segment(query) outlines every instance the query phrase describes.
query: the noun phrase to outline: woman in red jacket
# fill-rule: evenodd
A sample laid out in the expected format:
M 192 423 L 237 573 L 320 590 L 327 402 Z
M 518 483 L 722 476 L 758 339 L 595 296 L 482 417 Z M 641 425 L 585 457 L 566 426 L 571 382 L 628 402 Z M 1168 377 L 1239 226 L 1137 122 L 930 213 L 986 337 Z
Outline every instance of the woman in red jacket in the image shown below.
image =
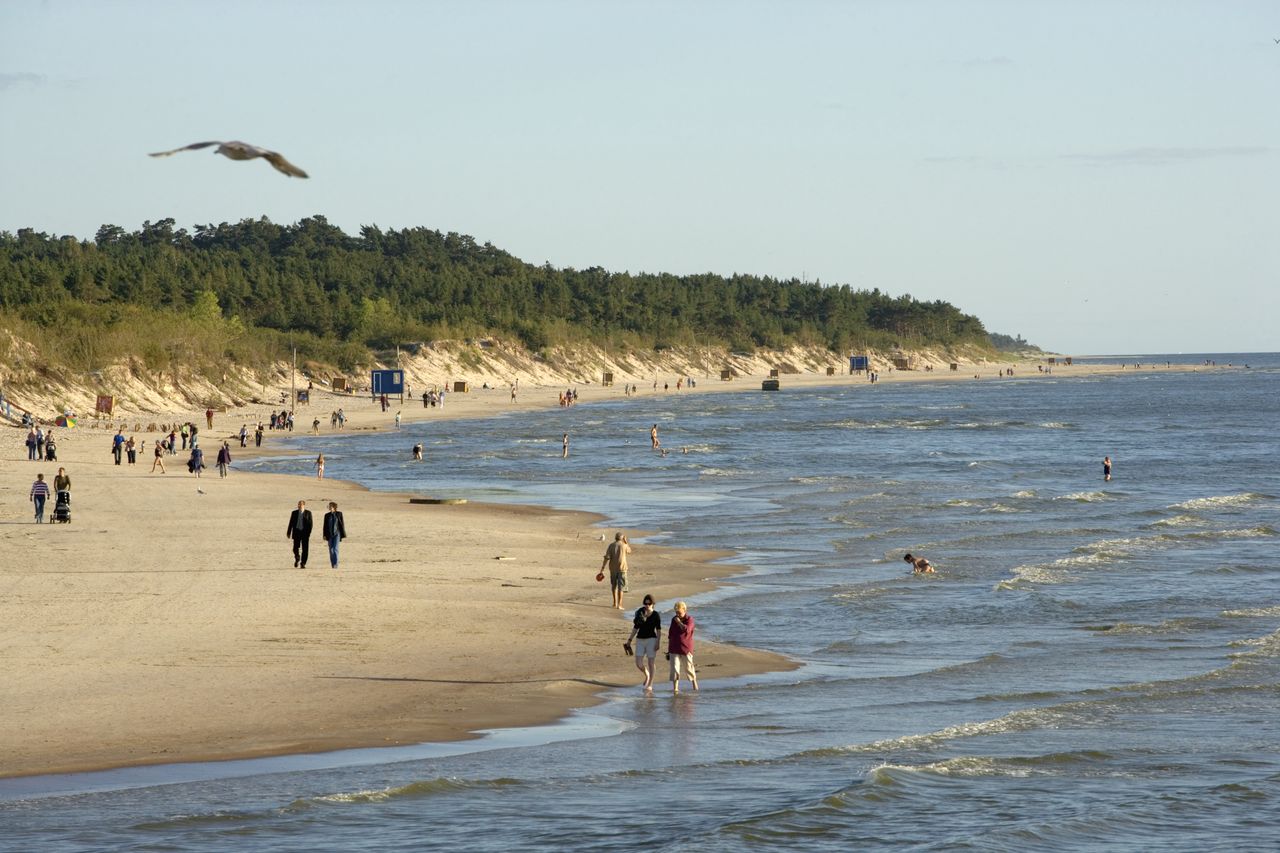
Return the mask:
M 699 690 L 693 658 L 694 634 L 694 618 L 687 613 L 687 607 L 684 601 L 678 601 L 674 607 L 674 614 L 670 624 L 668 638 L 668 656 L 670 663 L 670 676 L 673 686 L 673 692 L 678 694 L 680 679 L 687 678 L 695 691 Z

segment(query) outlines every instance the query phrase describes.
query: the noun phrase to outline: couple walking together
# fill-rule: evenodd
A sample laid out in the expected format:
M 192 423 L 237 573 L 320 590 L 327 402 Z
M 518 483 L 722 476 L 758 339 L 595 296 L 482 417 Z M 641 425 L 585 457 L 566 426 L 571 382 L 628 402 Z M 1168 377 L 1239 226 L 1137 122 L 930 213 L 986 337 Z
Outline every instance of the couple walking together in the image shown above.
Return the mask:
M 643 687 L 646 692 L 651 692 L 655 671 L 655 661 L 660 642 L 661 626 L 661 616 L 654 608 L 654 598 L 645 594 L 641 608 L 637 609 L 633 619 L 633 630 L 623 648 L 630 654 L 634 654 L 635 664 L 644 676 Z M 673 686 L 673 693 L 679 694 L 680 679 L 687 679 L 697 692 L 698 686 L 693 657 L 695 619 L 687 612 L 687 605 L 683 600 L 675 603 L 668 634 L 669 678 Z
M 291 512 L 286 534 L 292 541 L 295 568 L 306 568 L 309 551 L 309 541 L 313 528 L 312 512 L 306 508 L 305 501 L 299 501 L 296 509 Z M 335 502 L 330 502 L 328 506 L 329 510 L 323 518 L 322 535 L 328 545 L 331 567 L 338 568 L 340 541 L 346 538 L 344 519 Z

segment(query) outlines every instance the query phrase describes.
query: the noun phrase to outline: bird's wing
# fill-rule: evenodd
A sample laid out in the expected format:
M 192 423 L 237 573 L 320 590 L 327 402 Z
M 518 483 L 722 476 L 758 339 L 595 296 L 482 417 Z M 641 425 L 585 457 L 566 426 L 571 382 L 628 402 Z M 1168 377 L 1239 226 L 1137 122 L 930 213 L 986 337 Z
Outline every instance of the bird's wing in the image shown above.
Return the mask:
M 166 151 L 152 153 L 148 156 L 156 157 L 167 156 L 184 151 L 202 149 L 210 146 L 223 144 L 218 141 L 209 141 L 205 142 L 201 142 Z
M 261 155 L 275 168 L 279 171 L 289 176 L 304 178 L 309 178 L 306 172 L 292 164 L 279 153 L 272 151 L 266 151 Z

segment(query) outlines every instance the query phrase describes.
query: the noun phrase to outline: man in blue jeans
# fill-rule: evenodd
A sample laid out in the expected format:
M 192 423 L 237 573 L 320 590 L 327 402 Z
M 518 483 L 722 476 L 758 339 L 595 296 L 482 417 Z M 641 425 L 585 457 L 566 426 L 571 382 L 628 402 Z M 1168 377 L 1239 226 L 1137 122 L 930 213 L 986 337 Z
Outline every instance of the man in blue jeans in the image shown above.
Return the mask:
M 335 569 L 338 567 L 340 541 L 346 537 L 344 521 L 342 513 L 338 511 L 336 502 L 329 502 L 328 511 L 324 517 L 322 527 L 322 536 L 328 544 L 331 567 Z

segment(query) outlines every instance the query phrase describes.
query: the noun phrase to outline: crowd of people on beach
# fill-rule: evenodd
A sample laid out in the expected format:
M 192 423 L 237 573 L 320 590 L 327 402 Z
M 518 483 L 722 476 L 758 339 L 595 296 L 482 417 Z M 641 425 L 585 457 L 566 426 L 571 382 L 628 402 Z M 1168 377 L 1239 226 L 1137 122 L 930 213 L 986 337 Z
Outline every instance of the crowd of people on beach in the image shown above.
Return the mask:
M 642 675 L 642 687 L 647 693 L 652 691 L 662 630 L 662 618 L 651 595 L 644 595 L 641 606 L 633 613 L 631 631 L 623 646 Z M 683 600 L 675 603 L 668 629 L 667 659 L 673 692 L 678 694 L 681 682 L 687 680 L 696 692 L 698 686 L 694 655 L 694 619 Z M 152 472 L 165 473 L 163 456 L 176 454 L 179 449 L 188 451 L 187 470 L 198 479 L 206 468 L 197 425 L 189 421 L 173 428 L 154 443 Z M 613 609 L 623 610 L 632 545 L 620 531 L 606 549 L 596 581 L 608 579 Z M 51 489 L 40 472 L 30 490 L 36 523 L 44 523 L 46 502 L 56 495 L 55 521 L 70 521 L 70 476 L 60 467 Z M 289 518 L 285 534 L 292 544 L 295 568 L 306 569 L 313 521 L 304 501 L 299 501 Z M 333 570 L 338 568 L 340 544 L 347 536 L 345 521 L 335 502 L 329 502 L 321 527 Z M 39 425 L 32 422 L 26 440 L 30 461 L 57 461 L 57 444 L 51 430 L 47 432 Z M 137 454 L 145 450 L 145 439 L 140 443 L 120 429 L 111 438 L 111 451 L 115 465 L 136 463 Z M 264 429 L 293 431 L 295 413 L 284 409 L 272 412 L 267 424 L 258 421 L 253 432 L 256 447 L 262 444 Z M 936 574 L 936 568 L 927 558 L 908 552 L 903 557 L 915 574 Z M 215 461 L 220 477 L 227 478 L 232 461 L 230 441 L 222 441 Z M 424 407 L 443 406 L 445 392 L 432 390 L 423 394 Z M 330 427 L 343 430 L 347 416 L 341 407 L 330 413 Z M 656 422 L 649 429 L 650 447 L 665 456 Z M 559 395 L 562 408 L 576 404 L 578 391 L 570 388 Z M 317 479 L 324 479 L 326 460 L 322 452 L 313 461 Z M 238 433 L 240 447 L 247 447 L 249 424 L 242 424 Z M 1112 461 L 1108 455 L 1103 461 L 1104 481 L 1111 481 Z M 570 441 L 569 432 L 562 433 L 562 458 L 568 458 Z M 416 443 L 412 451 L 414 460 L 422 460 L 422 443 Z M 206 411 L 206 428 L 212 428 L 213 410 Z M 395 412 L 395 428 L 400 428 L 401 412 Z M 623 389 L 627 395 L 635 393 L 634 384 Z M 313 420 L 313 431 L 319 432 L 320 419 Z M 387 403 L 385 396 L 379 401 L 386 411 Z M 510 385 L 514 401 L 517 385 Z M 873 383 L 879 377 L 873 373 L 868 376 Z M 677 380 L 677 391 L 685 381 Z

